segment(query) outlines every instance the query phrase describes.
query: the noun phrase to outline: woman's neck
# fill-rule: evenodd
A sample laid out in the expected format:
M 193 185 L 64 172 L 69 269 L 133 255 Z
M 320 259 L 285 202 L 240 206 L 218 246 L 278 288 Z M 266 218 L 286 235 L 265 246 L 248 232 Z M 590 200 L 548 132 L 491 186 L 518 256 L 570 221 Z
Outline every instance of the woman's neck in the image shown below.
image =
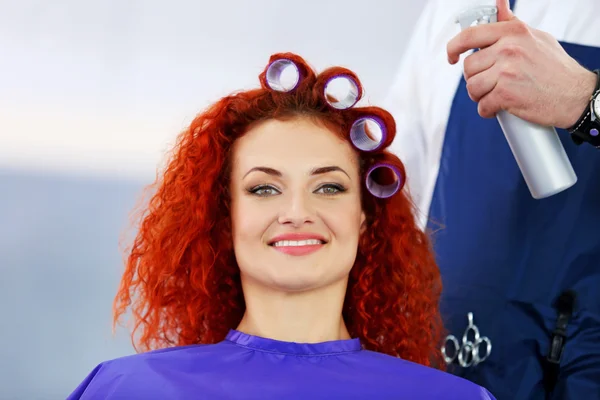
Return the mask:
M 318 343 L 327 341 L 351 339 L 342 316 L 342 311 L 347 283 L 341 282 L 334 285 L 307 292 L 295 293 L 288 293 L 271 290 L 248 283 L 243 284 L 244 295 L 246 303 L 246 310 L 237 330 L 249 334 L 281 341 L 301 343 Z

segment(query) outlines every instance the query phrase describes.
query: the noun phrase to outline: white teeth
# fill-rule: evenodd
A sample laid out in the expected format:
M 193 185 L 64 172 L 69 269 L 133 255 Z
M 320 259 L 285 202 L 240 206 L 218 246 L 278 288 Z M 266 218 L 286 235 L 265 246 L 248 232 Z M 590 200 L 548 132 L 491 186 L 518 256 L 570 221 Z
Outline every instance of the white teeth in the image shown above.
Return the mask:
M 316 245 L 323 244 L 323 241 L 315 239 L 308 239 L 310 240 L 291 241 L 287 240 L 279 241 L 274 243 L 273 246 L 278 247 L 297 246 Z

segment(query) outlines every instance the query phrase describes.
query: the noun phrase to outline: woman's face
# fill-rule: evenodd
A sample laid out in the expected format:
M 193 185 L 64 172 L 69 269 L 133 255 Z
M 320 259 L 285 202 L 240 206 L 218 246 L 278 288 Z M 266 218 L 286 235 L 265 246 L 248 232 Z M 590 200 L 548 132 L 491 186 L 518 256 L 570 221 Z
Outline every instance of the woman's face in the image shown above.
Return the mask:
M 325 127 L 304 117 L 290 120 L 267 120 L 255 125 L 234 144 L 231 183 L 231 210 L 234 250 L 244 283 L 256 285 L 283 292 L 307 291 L 346 281 L 356 257 L 359 236 L 365 217 L 361 209 L 360 180 L 358 158 L 350 144 Z

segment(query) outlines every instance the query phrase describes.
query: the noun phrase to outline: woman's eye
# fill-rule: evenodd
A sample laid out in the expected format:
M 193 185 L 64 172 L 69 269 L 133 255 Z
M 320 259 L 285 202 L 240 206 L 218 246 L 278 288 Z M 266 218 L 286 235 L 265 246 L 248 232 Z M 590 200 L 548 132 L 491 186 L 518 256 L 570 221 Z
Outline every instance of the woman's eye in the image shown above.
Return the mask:
M 316 192 L 327 195 L 331 195 L 338 194 L 338 193 L 346 191 L 346 190 L 343 186 L 335 184 L 327 184 L 322 186 L 316 191 Z
M 277 189 L 270 185 L 260 185 L 252 188 L 248 190 L 249 193 L 260 197 L 268 197 L 277 195 L 282 193 Z M 320 194 L 327 195 L 335 195 L 342 192 L 346 192 L 346 188 L 338 184 L 325 184 L 318 188 L 315 192 Z
M 261 185 L 259 186 L 253 187 L 253 188 L 249 190 L 249 192 L 258 196 L 265 197 L 267 197 L 275 195 L 280 193 L 278 190 L 271 186 L 265 185 Z

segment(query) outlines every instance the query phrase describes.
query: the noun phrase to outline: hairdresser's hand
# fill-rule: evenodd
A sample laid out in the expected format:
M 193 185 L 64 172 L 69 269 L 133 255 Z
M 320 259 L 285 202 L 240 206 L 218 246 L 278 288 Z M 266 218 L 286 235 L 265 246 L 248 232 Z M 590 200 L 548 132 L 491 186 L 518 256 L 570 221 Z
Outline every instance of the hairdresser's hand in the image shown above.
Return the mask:
M 451 64 L 457 63 L 461 54 L 471 49 L 481 48 L 481 50 L 470 55 L 464 60 L 464 72 L 470 98 L 478 104 L 478 112 L 482 117 L 491 118 L 501 109 L 529 121 L 543 125 L 564 128 L 571 127 L 583 112 L 595 87 L 596 77 L 594 73 L 585 69 L 566 53 L 559 43 L 549 34 L 529 27 L 513 14 L 505 0 L 497 0 L 498 14 L 498 23 L 477 26 L 466 29 L 452 39 L 447 45 L 448 59 Z

